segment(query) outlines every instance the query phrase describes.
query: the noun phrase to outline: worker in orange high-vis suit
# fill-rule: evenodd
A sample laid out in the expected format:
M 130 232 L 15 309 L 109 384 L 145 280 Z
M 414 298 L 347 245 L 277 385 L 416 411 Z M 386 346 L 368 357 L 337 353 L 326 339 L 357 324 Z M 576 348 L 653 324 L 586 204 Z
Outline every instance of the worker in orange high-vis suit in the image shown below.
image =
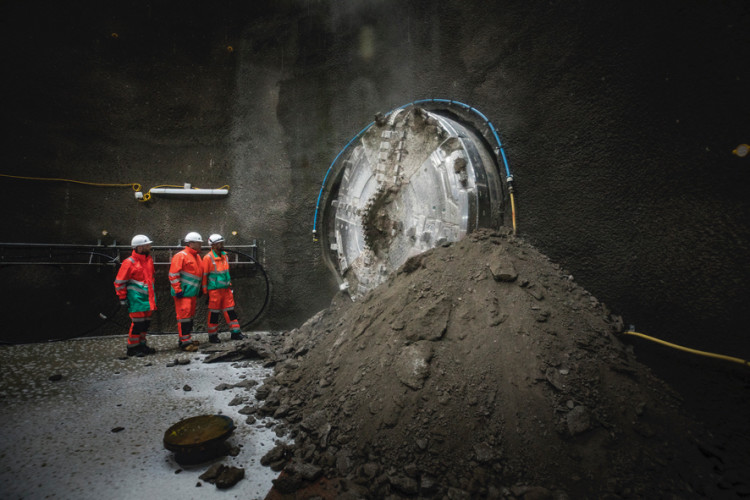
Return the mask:
M 203 278 L 202 283 L 203 293 L 207 295 L 208 305 L 208 317 L 207 326 L 209 343 L 219 343 L 218 326 L 221 313 L 230 327 L 232 340 L 242 340 L 244 337 L 242 333 L 236 312 L 227 254 L 223 249 L 224 245 L 224 238 L 218 234 L 213 234 L 207 239 L 212 248 L 203 258 Z
M 153 241 L 146 236 L 138 234 L 131 239 L 131 245 L 133 249 L 131 256 L 124 260 L 116 276 L 114 286 L 121 305 L 127 306 L 131 322 L 127 340 L 127 355 L 141 357 L 155 352 L 154 348 L 148 347 L 146 337 L 153 311 L 157 309 L 154 288 L 154 263 L 150 254 Z
M 202 279 L 203 273 L 200 252 L 203 240 L 200 234 L 196 232 L 190 232 L 184 237 L 185 248 L 176 254 L 171 261 L 169 273 L 169 278 L 171 286 L 171 294 L 174 298 L 179 338 L 179 348 L 185 351 L 197 351 L 198 342 L 192 340 L 191 333 L 193 329 L 193 321 L 198 296 L 202 294 Z

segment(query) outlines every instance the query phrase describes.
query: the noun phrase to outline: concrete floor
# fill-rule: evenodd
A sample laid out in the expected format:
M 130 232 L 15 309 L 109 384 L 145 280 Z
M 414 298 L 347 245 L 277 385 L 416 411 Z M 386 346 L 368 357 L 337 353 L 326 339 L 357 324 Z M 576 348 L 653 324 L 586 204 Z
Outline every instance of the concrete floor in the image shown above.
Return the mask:
M 262 383 L 269 370 L 256 361 L 203 364 L 206 354 L 179 352 L 176 335 L 150 336 L 149 343 L 158 350 L 155 355 L 142 358 L 125 358 L 125 337 L 103 337 L 42 344 L 0 346 L 0 419 L 3 423 L 0 439 L 0 499 L 67 498 L 83 499 L 156 498 L 228 498 L 261 499 L 268 493 L 277 474 L 260 464 L 260 458 L 279 440 L 272 428 L 274 421 L 262 418 L 250 425 L 238 411 L 246 404 L 228 405 L 237 396 L 244 396 L 251 405 L 254 401 L 254 389 L 234 388 L 222 391 L 214 389 L 221 383 L 235 384 L 250 378 Z M 227 442 L 241 447 L 240 454 L 193 466 L 180 466 L 162 443 L 165 430 L 182 419 L 202 414 L 225 414 L 234 420 L 236 430 Z M 198 478 L 213 462 L 245 468 L 245 478 L 229 490 L 221 490 Z M 168 367 L 176 358 L 189 359 L 190 364 Z M 63 375 L 60 381 L 50 381 L 49 376 Z M 204 334 L 194 337 L 205 342 Z

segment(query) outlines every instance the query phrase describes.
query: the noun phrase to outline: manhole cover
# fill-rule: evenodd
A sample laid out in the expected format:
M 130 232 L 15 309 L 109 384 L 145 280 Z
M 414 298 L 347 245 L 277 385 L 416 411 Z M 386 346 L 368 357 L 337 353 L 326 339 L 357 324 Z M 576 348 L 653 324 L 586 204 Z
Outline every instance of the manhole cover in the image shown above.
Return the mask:
M 223 415 L 203 415 L 185 419 L 171 426 L 164 434 L 163 442 L 166 449 L 175 453 L 176 460 L 181 463 L 197 463 L 223 454 L 228 448 L 224 442 L 232 433 L 235 427 L 232 419 Z

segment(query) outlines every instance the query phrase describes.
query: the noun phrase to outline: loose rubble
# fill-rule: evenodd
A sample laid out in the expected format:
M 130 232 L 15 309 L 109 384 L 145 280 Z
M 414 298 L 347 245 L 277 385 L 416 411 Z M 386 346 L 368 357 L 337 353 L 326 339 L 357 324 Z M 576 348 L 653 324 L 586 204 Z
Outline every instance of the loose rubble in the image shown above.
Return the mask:
M 322 477 L 335 482 L 340 496 L 354 498 L 615 498 L 720 497 L 747 489 L 747 480 L 720 485 L 712 466 L 710 439 L 700 426 L 681 413 L 679 396 L 636 360 L 631 350 L 617 338 L 624 323 L 562 269 L 521 239 L 505 232 L 480 231 L 460 241 L 412 258 L 389 280 L 356 303 L 342 295 L 298 329 L 286 333 L 274 356 L 275 372 L 256 391 L 258 403 L 246 407 L 259 415 L 270 415 L 287 423 L 294 445 L 279 445 L 264 456 L 264 464 L 283 471 L 274 487 L 283 494 L 303 488 Z
M 210 483 L 214 483 L 218 489 L 226 489 L 231 487 L 244 478 L 245 474 L 245 470 L 242 468 L 233 467 L 222 464 L 215 464 L 209 468 L 206 472 L 199 476 L 200 479 Z

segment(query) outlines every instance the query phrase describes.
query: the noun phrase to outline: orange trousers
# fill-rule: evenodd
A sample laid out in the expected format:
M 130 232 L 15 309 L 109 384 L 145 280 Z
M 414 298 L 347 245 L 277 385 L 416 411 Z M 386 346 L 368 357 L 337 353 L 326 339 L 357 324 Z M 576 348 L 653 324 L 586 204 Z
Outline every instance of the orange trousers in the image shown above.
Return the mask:
M 127 346 L 129 347 L 133 347 L 146 342 L 146 337 L 148 329 L 150 325 L 150 319 L 154 311 L 143 311 L 141 312 L 133 312 L 129 313 L 131 320 L 130 328 L 128 333 Z
M 175 302 L 175 306 L 178 329 L 179 340 L 180 344 L 190 343 L 192 341 L 191 334 L 193 327 L 193 319 L 196 307 L 197 297 L 173 297 Z
M 223 288 L 208 291 L 209 297 L 208 306 L 209 312 L 208 316 L 207 329 L 210 335 L 217 334 L 220 315 L 222 313 L 232 332 L 240 332 L 240 327 L 236 312 L 234 310 L 235 305 L 232 288 Z

